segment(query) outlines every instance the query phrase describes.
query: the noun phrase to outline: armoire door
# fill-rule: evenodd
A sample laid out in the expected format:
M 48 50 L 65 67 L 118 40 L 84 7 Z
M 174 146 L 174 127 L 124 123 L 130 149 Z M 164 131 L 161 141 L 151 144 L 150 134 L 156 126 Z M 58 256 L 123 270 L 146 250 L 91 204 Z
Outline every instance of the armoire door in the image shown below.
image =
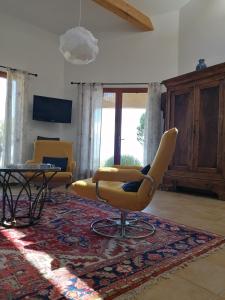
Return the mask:
M 194 169 L 199 172 L 216 173 L 222 173 L 222 163 L 221 159 L 222 151 L 222 142 L 223 112 L 224 108 L 223 101 L 223 81 L 216 81 L 209 84 L 205 84 L 199 85 L 196 89 L 196 101 L 195 118 L 194 141 Z
M 169 169 L 179 170 L 184 171 L 191 170 L 192 166 L 192 143 L 193 113 L 194 102 L 194 98 L 193 87 L 173 92 L 170 97 L 170 117 L 169 126 L 170 128 L 175 127 L 178 129 L 178 134 L 175 152 L 172 162 Z

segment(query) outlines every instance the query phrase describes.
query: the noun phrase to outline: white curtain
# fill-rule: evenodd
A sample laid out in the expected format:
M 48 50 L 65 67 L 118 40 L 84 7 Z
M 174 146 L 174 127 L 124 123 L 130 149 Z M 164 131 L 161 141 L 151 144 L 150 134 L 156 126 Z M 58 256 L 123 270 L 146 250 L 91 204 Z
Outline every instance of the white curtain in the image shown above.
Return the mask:
M 144 160 L 145 164 L 148 164 L 152 162 L 154 158 L 160 142 L 162 132 L 162 128 L 161 105 L 161 87 L 160 83 L 156 82 L 149 84 L 148 91 L 149 95 L 146 110 L 145 126 L 144 135 Z
M 26 123 L 28 119 L 28 110 L 27 87 L 28 75 L 24 72 L 7 70 L 7 90 L 5 112 L 4 138 L 3 145 L 3 165 L 13 164 L 20 163 L 24 163 L 26 156 L 26 135 L 25 131 L 26 127 Z
M 78 131 L 76 145 L 77 159 L 76 178 L 80 179 L 92 177 L 92 176 L 95 171 L 100 165 L 100 156 L 101 134 L 102 107 L 103 97 L 103 88 L 101 84 L 89 84 L 80 84 L 77 86 L 78 100 Z

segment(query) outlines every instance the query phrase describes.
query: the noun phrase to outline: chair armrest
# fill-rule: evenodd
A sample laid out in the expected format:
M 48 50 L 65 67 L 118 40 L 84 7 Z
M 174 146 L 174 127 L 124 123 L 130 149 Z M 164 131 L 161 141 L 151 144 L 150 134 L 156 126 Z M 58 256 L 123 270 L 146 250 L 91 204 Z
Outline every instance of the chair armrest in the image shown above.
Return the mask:
M 31 164 L 38 163 L 34 161 L 36 160 L 28 160 L 24 163 L 27 164 Z
M 120 165 L 113 165 L 113 168 L 124 169 L 135 169 L 140 171 L 142 168 L 142 166 L 132 165 L 134 166 Z
M 71 161 L 70 165 L 68 166 L 68 170 L 69 172 L 73 172 L 73 170 L 74 170 L 76 166 L 76 162 L 75 161 Z
M 124 169 L 105 167 L 106 168 L 101 168 L 96 171 L 92 179 L 92 182 L 95 183 L 100 180 L 105 181 L 119 181 L 123 182 L 132 181 L 142 181 L 140 180 L 144 179 L 144 174 L 143 174 L 137 170 L 133 169 Z

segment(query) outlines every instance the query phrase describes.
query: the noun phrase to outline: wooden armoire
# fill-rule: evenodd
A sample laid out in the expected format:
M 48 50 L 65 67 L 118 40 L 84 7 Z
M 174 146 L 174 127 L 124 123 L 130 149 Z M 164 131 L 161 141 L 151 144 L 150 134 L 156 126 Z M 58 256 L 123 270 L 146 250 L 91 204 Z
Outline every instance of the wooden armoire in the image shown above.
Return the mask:
M 163 184 L 165 188 L 185 187 L 209 191 L 216 193 L 220 199 L 225 200 L 225 62 L 208 68 L 201 71 L 196 71 L 163 81 L 167 89 L 166 99 L 165 126 L 166 129 L 177 127 L 179 131 L 174 157 L 164 177 Z

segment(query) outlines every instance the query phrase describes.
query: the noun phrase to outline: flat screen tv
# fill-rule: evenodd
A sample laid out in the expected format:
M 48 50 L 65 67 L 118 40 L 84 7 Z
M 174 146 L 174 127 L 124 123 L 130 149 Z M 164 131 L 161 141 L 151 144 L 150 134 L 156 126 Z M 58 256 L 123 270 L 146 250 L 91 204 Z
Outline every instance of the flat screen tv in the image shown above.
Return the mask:
M 61 99 L 46 97 L 34 95 L 33 98 L 33 120 L 62 123 L 71 123 L 72 101 L 70 100 Z

